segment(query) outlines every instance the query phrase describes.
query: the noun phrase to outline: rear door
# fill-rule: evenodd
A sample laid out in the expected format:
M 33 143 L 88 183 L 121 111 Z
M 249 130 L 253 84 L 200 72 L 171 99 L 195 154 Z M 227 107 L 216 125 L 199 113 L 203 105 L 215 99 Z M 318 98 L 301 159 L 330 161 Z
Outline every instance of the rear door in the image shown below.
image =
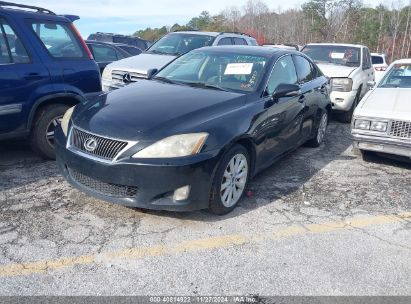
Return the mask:
M 50 77 L 47 69 L 33 51 L 27 41 L 23 40 L 23 36 L 17 27 L 4 17 L 0 16 L 0 133 L 9 133 L 15 131 L 23 131 L 26 127 L 28 114 L 30 113 L 32 97 L 38 94 L 38 88 L 50 82 Z
M 42 56 L 51 74 L 52 79 L 58 89 L 63 91 L 68 89 L 73 92 L 80 94 L 85 93 L 97 92 L 101 90 L 100 79 L 100 73 L 96 62 L 90 58 L 92 54 L 88 54 L 88 49 L 78 35 L 72 23 L 68 22 L 40 19 L 28 20 L 28 25 L 35 34 L 38 47 L 43 49 Z

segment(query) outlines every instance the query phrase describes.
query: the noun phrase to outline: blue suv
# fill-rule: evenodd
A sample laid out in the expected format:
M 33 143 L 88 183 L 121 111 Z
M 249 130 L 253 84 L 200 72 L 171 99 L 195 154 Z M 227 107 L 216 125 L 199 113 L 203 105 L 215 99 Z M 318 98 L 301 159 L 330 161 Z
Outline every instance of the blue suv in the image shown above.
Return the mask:
M 90 51 L 73 24 L 79 17 L 71 15 L 57 15 L 49 10 L 37 7 L 0 1 L 0 139 L 17 138 L 28 138 L 34 151 L 45 158 L 55 159 L 54 146 L 54 127 L 58 125 L 67 109 L 78 103 L 101 93 L 101 82 L 99 69 Z

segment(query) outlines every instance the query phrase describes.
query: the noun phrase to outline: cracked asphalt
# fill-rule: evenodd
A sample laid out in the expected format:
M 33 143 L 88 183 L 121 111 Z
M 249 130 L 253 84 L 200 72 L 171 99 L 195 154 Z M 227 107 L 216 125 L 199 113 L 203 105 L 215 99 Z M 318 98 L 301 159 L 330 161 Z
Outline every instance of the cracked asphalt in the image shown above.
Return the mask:
M 54 162 L 41 160 L 32 154 L 26 144 L 21 142 L 0 142 L 0 295 L 291 295 L 411 295 L 411 164 L 374 156 L 371 162 L 365 162 L 352 154 L 348 125 L 331 122 L 324 146 L 317 149 L 302 147 L 257 176 L 248 187 L 255 194 L 250 198 L 244 198 L 234 212 L 221 218 L 203 211 L 188 213 L 154 212 L 115 205 L 94 199 L 70 187 L 59 174 Z

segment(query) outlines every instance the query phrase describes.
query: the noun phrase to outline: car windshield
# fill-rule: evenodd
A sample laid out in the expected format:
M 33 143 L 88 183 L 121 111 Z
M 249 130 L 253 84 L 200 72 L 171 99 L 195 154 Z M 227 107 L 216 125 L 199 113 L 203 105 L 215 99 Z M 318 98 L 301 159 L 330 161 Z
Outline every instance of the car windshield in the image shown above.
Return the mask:
M 360 48 L 346 46 L 326 45 L 308 45 L 301 51 L 311 58 L 317 63 L 329 63 L 356 67 L 360 66 L 360 58 L 361 53 Z
M 146 51 L 149 53 L 162 54 L 179 56 L 188 52 L 195 49 L 207 46 L 211 46 L 215 39 L 215 37 L 210 36 L 206 35 L 192 34 L 185 34 L 173 33 L 165 36 L 159 40 Z
M 411 88 L 411 64 L 395 64 L 386 74 L 382 81 L 380 83 L 378 87 L 383 88 Z
M 227 52 L 202 51 L 198 50 L 187 54 L 177 59 L 158 73 L 154 79 L 161 81 L 172 82 L 192 86 L 218 90 L 240 92 L 245 93 L 255 91 L 263 76 L 268 58 L 249 54 L 242 54 Z

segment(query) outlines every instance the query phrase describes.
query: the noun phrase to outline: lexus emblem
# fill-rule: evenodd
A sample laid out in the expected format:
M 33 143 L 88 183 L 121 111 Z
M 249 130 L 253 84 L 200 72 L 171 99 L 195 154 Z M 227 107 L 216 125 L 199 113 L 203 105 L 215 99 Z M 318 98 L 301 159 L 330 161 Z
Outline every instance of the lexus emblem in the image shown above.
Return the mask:
M 86 151 L 91 152 L 95 151 L 97 147 L 97 141 L 93 138 L 88 138 L 84 143 L 84 147 Z
M 131 77 L 132 76 L 128 73 L 125 73 L 122 78 L 122 79 L 124 83 L 128 83 L 132 82 Z

